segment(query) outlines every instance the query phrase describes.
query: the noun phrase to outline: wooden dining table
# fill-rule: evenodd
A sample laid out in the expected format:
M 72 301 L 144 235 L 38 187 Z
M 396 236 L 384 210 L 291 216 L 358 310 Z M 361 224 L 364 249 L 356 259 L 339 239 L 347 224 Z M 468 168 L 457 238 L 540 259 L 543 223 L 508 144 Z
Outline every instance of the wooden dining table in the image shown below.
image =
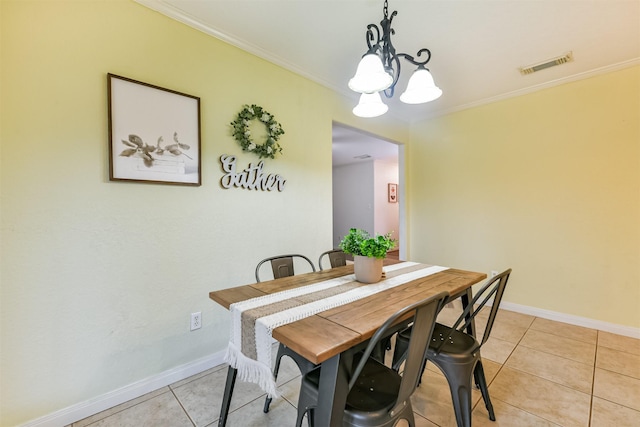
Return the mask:
M 460 297 L 464 307 L 472 298 L 471 286 L 487 278 L 485 273 L 450 268 L 433 274 L 413 280 L 350 303 L 315 314 L 274 329 L 271 336 L 315 365 L 321 364 L 318 407 L 314 411 L 316 426 L 340 426 L 348 392 L 348 380 L 354 354 L 392 314 L 409 305 L 444 291 L 450 294 L 449 301 Z M 210 292 L 210 298 L 227 309 L 234 303 L 324 281 L 354 273 L 352 263 L 345 266 Z M 226 419 L 226 414 L 221 414 L 221 426 Z M 389 259 L 386 264 L 398 262 Z

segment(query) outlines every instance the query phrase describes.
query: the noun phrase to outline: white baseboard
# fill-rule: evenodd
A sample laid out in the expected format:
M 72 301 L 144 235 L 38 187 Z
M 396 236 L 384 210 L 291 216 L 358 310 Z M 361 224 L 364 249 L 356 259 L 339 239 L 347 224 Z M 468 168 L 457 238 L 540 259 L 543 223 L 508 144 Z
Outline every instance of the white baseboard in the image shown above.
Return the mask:
M 214 367 L 224 363 L 224 350 L 177 367 L 131 384 L 92 399 L 79 403 L 25 423 L 21 427 L 56 427 L 65 426 L 138 397 Z
M 538 308 L 502 301 L 500 308 L 507 310 L 565 323 L 603 331 L 633 338 L 640 339 L 640 328 L 636 328 L 628 326 L 620 325 L 578 316 L 566 314 Z

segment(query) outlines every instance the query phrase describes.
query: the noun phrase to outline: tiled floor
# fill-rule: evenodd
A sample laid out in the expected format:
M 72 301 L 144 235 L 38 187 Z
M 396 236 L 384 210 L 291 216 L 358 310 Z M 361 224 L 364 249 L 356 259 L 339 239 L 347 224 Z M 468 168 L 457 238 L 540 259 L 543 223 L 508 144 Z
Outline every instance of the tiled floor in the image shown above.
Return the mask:
M 473 391 L 473 422 L 475 426 L 593 426 L 640 426 L 640 340 L 506 311 L 501 309 L 490 338 L 482 349 L 483 362 L 497 421 L 490 422 L 479 391 Z M 217 425 L 227 369 L 225 364 L 73 424 L 73 427 L 148 426 L 204 426 Z M 299 385 L 299 371 L 288 358 L 284 358 L 278 382 L 283 397 L 274 401 L 268 414 L 263 414 L 264 395 L 256 385 L 237 382 L 227 426 L 294 426 Z M 447 381 L 431 363 L 412 401 L 418 427 L 456 426 Z M 459 309 L 446 307 L 438 319 L 444 323 L 458 316 Z

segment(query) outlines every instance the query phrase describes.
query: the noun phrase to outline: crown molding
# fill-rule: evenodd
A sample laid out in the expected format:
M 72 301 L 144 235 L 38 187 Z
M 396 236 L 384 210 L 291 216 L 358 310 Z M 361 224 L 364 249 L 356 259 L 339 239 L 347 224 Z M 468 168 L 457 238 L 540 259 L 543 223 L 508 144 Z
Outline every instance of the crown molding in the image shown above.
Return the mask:
M 295 64 L 282 58 L 251 43 L 228 34 L 206 25 L 195 17 L 161 0 L 133 0 L 137 3 L 160 13 L 168 17 L 185 24 L 193 28 L 258 57 L 288 70 L 339 93 L 348 94 L 344 89 L 337 87 L 330 82 L 320 78 L 305 71 Z
M 630 60 L 602 67 L 592 70 L 576 74 L 525 88 L 472 102 L 444 110 L 439 111 L 430 116 L 430 118 L 441 116 L 464 110 L 481 106 L 500 101 L 536 92 L 557 86 L 590 78 L 639 65 L 640 65 L 640 58 L 635 58 Z
M 136 2 L 151 9 L 229 44 L 317 83 L 337 93 L 350 98 L 353 93 L 326 80 L 305 71 L 295 64 L 244 40 L 239 39 L 233 36 L 206 25 L 195 17 L 161 0 L 133 0 Z M 535 85 L 445 109 L 433 111 L 420 118 L 410 121 L 415 123 L 461 111 L 532 93 L 564 84 L 581 80 L 616 71 L 633 66 L 640 65 L 640 57 L 554 80 L 541 84 Z M 391 110 L 389 113 L 400 120 L 406 121 L 408 119 L 394 115 Z

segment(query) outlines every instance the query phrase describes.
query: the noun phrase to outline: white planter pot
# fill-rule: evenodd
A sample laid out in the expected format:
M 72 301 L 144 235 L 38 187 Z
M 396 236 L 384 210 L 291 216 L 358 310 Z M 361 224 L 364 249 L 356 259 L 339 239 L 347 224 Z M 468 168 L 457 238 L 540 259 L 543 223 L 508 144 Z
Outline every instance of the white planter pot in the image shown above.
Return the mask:
M 354 269 L 356 280 L 362 283 L 375 283 L 380 281 L 382 276 L 383 259 L 354 255 Z

